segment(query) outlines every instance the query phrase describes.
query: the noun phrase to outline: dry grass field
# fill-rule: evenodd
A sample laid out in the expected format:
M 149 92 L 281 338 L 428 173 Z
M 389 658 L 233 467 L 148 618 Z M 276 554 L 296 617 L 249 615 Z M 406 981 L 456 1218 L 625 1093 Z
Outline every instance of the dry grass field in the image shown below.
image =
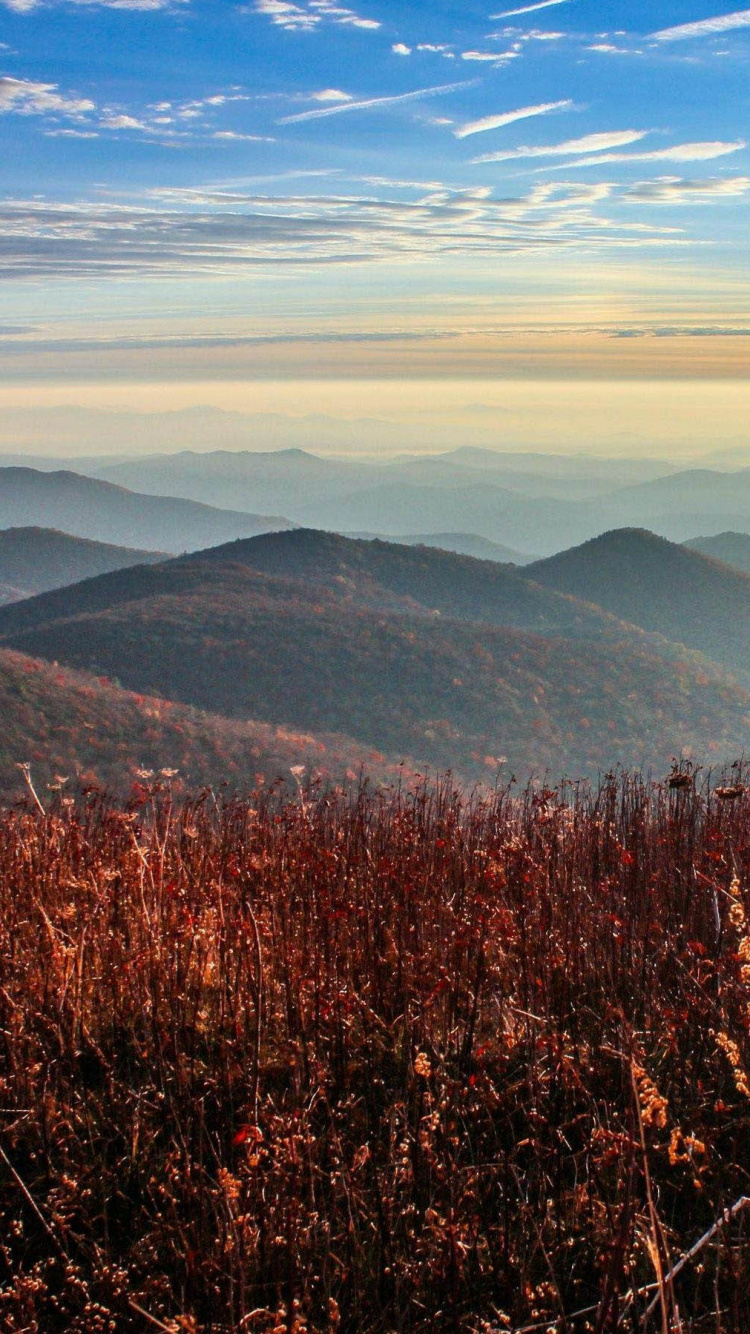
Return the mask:
M 245 801 L 177 797 L 145 780 L 119 805 L 95 790 L 75 800 L 56 795 L 49 810 L 17 806 L 0 818 L 0 1324 L 3 1334 L 96 1334 L 160 1330 L 175 1334 L 400 1334 L 407 1331 L 740 1334 L 750 1328 L 750 1215 L 744 1212 L 750 1181 L 750 799 L 737 769 L 716 788 L 687 773 L 658 784 L 615 775 L 598 790 L 502 792 L 470 800 L 444 785 L 350 793 L 301 791 L 294 801 L 266 789 Z

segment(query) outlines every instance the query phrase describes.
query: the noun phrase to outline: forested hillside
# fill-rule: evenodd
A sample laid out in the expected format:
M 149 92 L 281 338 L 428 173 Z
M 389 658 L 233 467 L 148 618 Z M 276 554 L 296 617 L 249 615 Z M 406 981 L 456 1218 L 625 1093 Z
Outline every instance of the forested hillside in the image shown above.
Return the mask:
M 116 678 L 126 687 L 240 719 L 255 718 L 306 731 L 343 732 L 397 760 L 406 755 L 431 766 L 452 768 L 465 777 L 494 775 L 502 762 L 511 769 L 592 774 L 617 762 L 662 766 L 685 747 L 711 759 L 730 758 L 750 742 L 750 695 L 713 663 L 490 563 L 382 544 L 350 543 L 325 535 L 301 532 L 107 576 L 0 610 L 0 637 L 9 647 Z M 301 577 L 261 571 L 258 567 L 302 570 Z M 529 630 L 501 623 L 504 616 L 532 625 Z

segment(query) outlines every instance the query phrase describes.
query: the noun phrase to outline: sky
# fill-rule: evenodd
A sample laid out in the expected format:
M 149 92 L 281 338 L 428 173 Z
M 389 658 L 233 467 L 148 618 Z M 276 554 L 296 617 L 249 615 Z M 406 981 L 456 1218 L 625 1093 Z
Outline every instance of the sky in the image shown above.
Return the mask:
M 501 446 L 688 455 L 748 440 L 750 321 L 750 12 L 707 0 L 560 0 L 525 2 L 356 0 L 356 7 L 323 0 L 0 0 L 0 411 L 71 406 L 150 413 L 199 405 L 281 418 L 323 414 L 353 426 L 364 417 L 388 422 L 387 439 L 429 449 L 436 415 L 457 435 Z M 62 447 L 49 427 L 49 449 Z

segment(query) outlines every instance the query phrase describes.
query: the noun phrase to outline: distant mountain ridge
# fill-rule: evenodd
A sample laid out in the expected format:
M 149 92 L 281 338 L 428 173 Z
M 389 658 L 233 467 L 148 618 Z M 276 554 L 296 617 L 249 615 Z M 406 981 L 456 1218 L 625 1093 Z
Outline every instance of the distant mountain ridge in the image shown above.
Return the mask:
M 721 517 L 746 510 L 750 521 L 750 473 L 724 474 L 711 469 L 679 470 L 667 463 L 644 460 L 610 460 L 504 452 L 474 447 L 463 447 L 430 455 L 409 455 L 381 462 L 319 456 L 298 448 L 271 452 L 224 451 L 202 454 L 190 451 L 116 463 L 93 469 L 96 474 L 145 491 L 204 499 L 219 505 L 240 503 L 251 509 L 285 513 L 298 525 L 342 531 L 394 533 L 465 532 L 514 549 L 552 553 L 619 526 L 646 526 L 679 541 L 693 535 L 697 517 L 706 513 L 706 532 L 730 526 Z
M 37 527 L 0 529 L 0 584 L 13 586 L 17 597 L 27 597 L 78 582 L 97 575 L 140 564 L 153 564 L 168 558 L 167 554 L 132 549 L 75 537 L 56 530 Z
M 463 445 L 434 454 L 406 454 L 382 459 L 319 454 L 303 448 L 190 450 L 118 459 L 82 458 L 72 471 L 153 497 L 180 499 L 232 512 L 246 511 L 264 520 L 255 531 L 286 525 L 347 532 L 394 534 L 466 533 L 517 551 L 550 555 L 618 527 L 643 527 L 674 541 L 687 541 L 697 533 L 750 530 L 750 468 L 725 473 L 711 467 L 679 469 L 669 462 L 638 459 L 609 459 L 505 451 Z M 248 534 L 236 529 L 180 545 L 191 549 Z M 151 545 L 173 550 L 178 543 L 163 540 Z M 147 546 L 146 541 L 128 538 L 126 545 Z M 28 516 L 15 522 L 41 522 L 37 516 Z
M 685 546 L 733 567 L 746 573 L 750 573 L 750 533 L 729 531 L 711 536 L 696 537 L 685 542 Z
M 615 490 L 606 497 L 605 512 L 609 519 L 608 527 L 631 526 L 646 527 L 674 541 L 688 542 L 696 532 L 712 535 L 723 531 L 750 528 L 750 468 L 727 472 L 704 468 L 692 468 L 667 476 Z
M 137 494 L 114 484 L 67 471 L 43 472 L 21 467 L 0 468 L 0 529 L 33 526 L 51 528 L 78 537 L 157 552 L 189 550 L 292 525 L 285 518 L 222 510 L 197 502 L 166 497 Z
M 490 560 L 503 564 L 525 565 L 538 558 L 533 555 L 518 551 L 474 534 L 447 532 L 449 533 L 428 533 L 403 535 L 366 533 L 352 533 L 343 535 L 362 540 L 373 540 L 377 538 L 384 541 L 401 545 L 432 547 L 481 560 Z

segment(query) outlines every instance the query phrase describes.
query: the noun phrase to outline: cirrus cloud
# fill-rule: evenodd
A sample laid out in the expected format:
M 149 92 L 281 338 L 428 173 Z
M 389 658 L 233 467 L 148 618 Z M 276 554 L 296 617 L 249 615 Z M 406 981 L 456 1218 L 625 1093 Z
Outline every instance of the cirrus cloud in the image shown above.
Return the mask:
M 419 89 L 407 93 L 360 100 L 351 100 L 322 108 L 289 115 L 280 119 L 278 124 L 290 124 L 315 120 L 339 114 L 379 109 L 428 97 L 447 94 L 469 86 L 471 82 L 462 82 Z
M 651 35 L 653 39 L 659 42 L 667 42 L 690 39 L 703 36 L 720 35 L 733 30 L 750 27 L 750 8 L 724 15 L 663 29 Z
M 539 185 L 517 198 L 494 200 L 486 188 L 457 192 L 445 189 L 416 199 L 354 195 L 273 196 L 214 189 L 153 192 L 151 206 L 120 206 L 88 201 L 75 205 L 36 200 L 0 202 L 0 278 L 68 277 L 88 280 L 135 276 L 143 280 L 205 274 L 228 275 L 257 272 L 272 267 L 431 263 L 445 256 L 529 255 L 574 250 L 614 250 L 687 244 L 680 231 L 639 221 L 624 222 L 607 215 L 606 206 L 614 188 L 607 183 L 586 184 L 564 182 Z
M 537 3 L 530 4 L 522 7 L 509 10 L 496 14 L 490 16 L 493 21 L 509 18 L 539 11 L 568 2 L 568 0 L 537 0 Z
M 77 6 L 95 6 L 125 11 L 135 11 L 144 12 L 165 10 L 181 4 L 189 3 L 189 0 L 66 0 L 66 3 Z M 52 0 L 2 0 L 6 7 L 17 13 L 27 13 L 50 4 Z
M 509 125 L 518 121 L 572 108 L 574 104 L 572 100 L 568 99 L 559 101 L 543 103 L 481 118 L 464 124 L 454 131 L 455 137 L 461 139 L 480 133 L 486 132 Z
M 732 154 L 747 147 L 746 140 L 729 141 L 715 141 L 686 143 L 663 149 L 639 153 L 604 153 L 579 159 L 563 164 L 562 168 L 558 165 L 536 169 L 540 171 L 548 170 L 575 169 L 600 165 L 604 163 L 633 163 L 666 161 L 673 162 L 687 162 L 711 160 Z
M 576 154 L 600 152 L 638 142 L 647 136 L 648 131 L 625 130 L 619 131 L 594 133 L 577 139 L 568 140 L 554 145 L 524 146 L 509 151 L 485 154 L 472 159 L 472 164 L 477 164 L 534 158 L 565 156 L 572 156 Z
M 745 197 L 750 190 L 750 177 L 737 176 L 735 177 L 699 179 L 692 180 L 675 177 L 664 177 L 651 181 L 638 183 L 624 192 L 623 197 L 627 201 L 650 204 L 690 205 L 697 204 L 706 204 Z

